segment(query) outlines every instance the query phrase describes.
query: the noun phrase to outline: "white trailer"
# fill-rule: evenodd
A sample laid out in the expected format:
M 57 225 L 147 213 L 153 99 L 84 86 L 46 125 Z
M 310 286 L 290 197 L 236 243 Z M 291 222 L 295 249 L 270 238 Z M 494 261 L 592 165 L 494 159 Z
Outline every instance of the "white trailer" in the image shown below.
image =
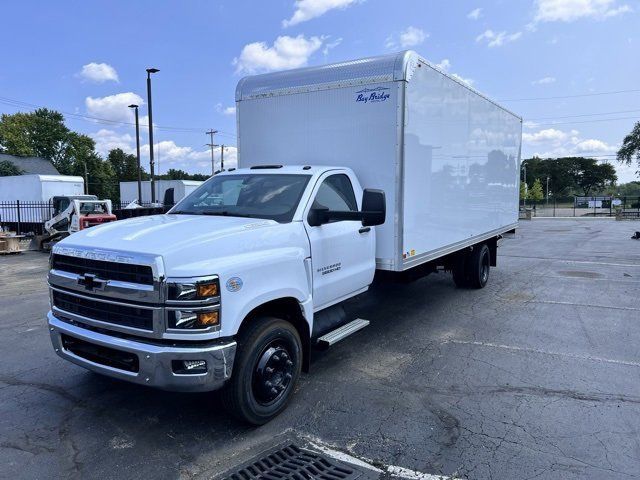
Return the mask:
M 173 189 L 173 194 L 174 202 L 178 202 L 193 191 L 204 182 L 201 181 L 187 180 L 157 180 L 155 183 L 156 201 L 162 203 L 168 190 Z M 137 181 L 131 181 L 129 182 L 120 182 L 120 195 L 121 201 L 127 203 L 136 200 L 145 203 L 151 202 L 151 181 L 145 181 L 141 182 L 142 199 L 138 199 L 138 185 Z
M 12 225 L 18 222 L 17 201 L 21 202 L 21 222 L 31 224 L 41 224 L 51 218 L 51 210 L 48 205 L 44 205 L 43 201 L 47 203 L 55 196 L 76 196 L 84 194 L 84 181 L 82 177 L 77 176 L 29 174 L 31 175 L 24 175 L 0 177 L 0 204 L 0 219 L 3 223 Z
M 378 269 L 401 271 L 496 236 L 517 227 L 521 138 L 521 118 L 481 94 L 466 84 L 440 70 L 415 52 L 406 52 L 335 64 L 246 77 L 239 82 L 236 92 L 239 158 L 239 168 L 262 164 L 347 166 L 354 171 L 363 185 L 385 191 L 390 220 L 376 229 L 376 261 Z
M 82 177 L 76 176 L 54 175 L 41 175 L 33 174 L 31 175 L 24 175 L 0 177 L 0 201 L 43 201 L 48 202 L 53 196 L 71 196 L 82 195 L 84 192 L 84 181 Z

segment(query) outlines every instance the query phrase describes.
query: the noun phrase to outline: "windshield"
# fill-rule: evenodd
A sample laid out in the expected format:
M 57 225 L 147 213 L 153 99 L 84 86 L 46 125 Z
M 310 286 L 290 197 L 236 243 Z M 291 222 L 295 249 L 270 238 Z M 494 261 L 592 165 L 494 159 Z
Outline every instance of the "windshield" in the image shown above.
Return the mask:
M 206 182 L 180 202 L 169 212 L 173 214 L 222 215 L 269 219 L 282 223 L 291 221 L 303 192 L 311 175 L 291 174 L 238 174 L 236 175 L 217 175 Z

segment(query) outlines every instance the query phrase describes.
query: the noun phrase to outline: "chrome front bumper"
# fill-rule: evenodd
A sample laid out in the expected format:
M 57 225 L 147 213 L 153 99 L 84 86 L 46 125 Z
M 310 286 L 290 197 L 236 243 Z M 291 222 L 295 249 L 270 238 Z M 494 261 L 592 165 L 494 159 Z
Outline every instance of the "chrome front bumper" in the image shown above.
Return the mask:
M 236 348 L 236 342 L 232 340 L 225 343 L 217 343 L 203 346 L 185 347 L 177 347 L 151 344 L 107 335 L 66 323 L 56 317 L 50 311 L 47 316 L 51 339 L 54 349 L 59 356 L 78 365 L 101 374 L 131 382 L 167 390 L 191 392 L 209 391 L 219 389 L 231 377 Z M 67 335 L 91 344 L 137 355 L 139 367 L 137 372 L 131 372 L 92 361 L 77 355 L 64 347 L 61 335 Z M 175 360 L 206 360 L 208 372 L 199 374 L 175 374 L 171 363 Z

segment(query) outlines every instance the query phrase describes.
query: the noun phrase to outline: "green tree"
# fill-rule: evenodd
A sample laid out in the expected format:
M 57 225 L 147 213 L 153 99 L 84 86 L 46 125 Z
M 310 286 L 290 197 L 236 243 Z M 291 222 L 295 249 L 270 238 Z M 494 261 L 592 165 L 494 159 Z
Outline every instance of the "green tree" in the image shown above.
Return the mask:
M 579 159 L 579 172 L 576 181 L 577 187 L 581 189 L 584 196 L 588 196 L 592 190 L 601 190 L 616 183 L 617 177 L 615 169 L 611 164 L 605 163 L 598 164 L 595 159 L 585 158 Z
M 0 118 L 0 146 L 2 152 L 18 156 L 36 156 L 48 159 L 58 168 L 58 163 L 64 155 L 70 131 L 65 125 L 63 115 L 58 112 L 42 108 L 30 113 L 3 114 Z
M 623 143 L 617 154 L 617 159 L 621 162 L 631 166 L 634 155 L 638 164 L 639 169 L 636 173 L 640 175 L 640 122 L 637 122 L 631 132 L 624 138 Z
M 527 185 L 525 182 L 521 181 L 520 184 L 520 200 L 525 200 L 529 198 L 528 194 L 528 190 Z
M 24 173 L 21 169 L 11 162 L 7 160 L 2 160 L 0 163 L 0 176 L 10 176 L 21 175 Z
M 115 176 L 118 181 L 137 181 L 138 177 L 137 168 L 137 159 L 134 155 L 125 153 L 121 148 L 111 149 L 107 157 L 107 160 L 112 166 Z M 141 179 L 145 181 L 148 177 L 148 174 L 141 169 Z
M 536 178 L 529 192 L 529 198 L 535 202 L 538 202 L 544 199 L 544 195 L 541 182 L 538 178 Z
M 165 180 L 192 180 L 203 181 L 207 180 L 210 176 L 203 174 L 190 174 L 183 170 L 179 169 L 172 169 L 167 170 L 166 174 L 161 175 L 159 178 Z

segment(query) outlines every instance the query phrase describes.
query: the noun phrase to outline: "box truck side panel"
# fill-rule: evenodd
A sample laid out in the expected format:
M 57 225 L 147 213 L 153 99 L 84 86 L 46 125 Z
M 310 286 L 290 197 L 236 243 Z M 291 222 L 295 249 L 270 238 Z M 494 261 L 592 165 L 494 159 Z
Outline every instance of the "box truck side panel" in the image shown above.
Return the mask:
M 424 63 L 420 62 L 406 86 L 406 112 L 404 136 L 403 215 L 402 229 L 404 269 L 438 257 L 490 233 L 497 234 L 515 227 L 518 219 L 518 178 L 520 155 L 521 121 L 518 117 Z
M 42 201 L 48 201 L 55 196 L 63 196 L 84 195 L 84 181 L 82 177 L 66 176 L 52 176 L 40 176 L 41 190 L 41 197 Z
M 402 91 L 402 82 L 389 81 L 362 85 L 352 85 L 298 93 L 267 96 L 237 101 L 239 129 L 239 166 L 243 168 L 261 164 L 346 166 L 354 170 L 364 188 L 377 188 L 386 191 L 388 216 L 385 224 L 376 228 L 377 249 L 376 254 L 378 266 L 392 269 L 400 240 L 396 238 L 397 218 L 395 212 L 398 171 L 400 134 L 398 99 Z

